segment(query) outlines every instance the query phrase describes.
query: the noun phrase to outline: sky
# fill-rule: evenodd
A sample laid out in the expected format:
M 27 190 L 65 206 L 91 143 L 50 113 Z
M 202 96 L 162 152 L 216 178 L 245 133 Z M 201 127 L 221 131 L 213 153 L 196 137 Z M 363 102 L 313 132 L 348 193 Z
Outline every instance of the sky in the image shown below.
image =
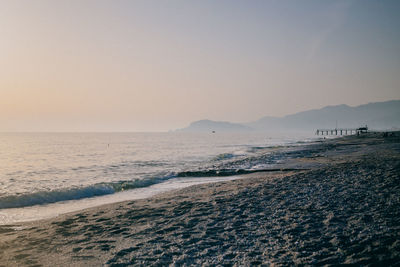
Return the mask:
M 160 1 L 146 0 L 122 0 L 104 1 L 100 0 L 36 1 L 0 0 L 0 131 L 166 131 L 187 126 L 192 120 L 207 119 L 237 122 L 253 121 L 265 116 L 282 116 L 328 105 L 347 104 L 351 106 L 400 98 L 400 0 L 348 0 L 342 1 L 296 0 L 241 0 L 198 1 L 180 0 Z

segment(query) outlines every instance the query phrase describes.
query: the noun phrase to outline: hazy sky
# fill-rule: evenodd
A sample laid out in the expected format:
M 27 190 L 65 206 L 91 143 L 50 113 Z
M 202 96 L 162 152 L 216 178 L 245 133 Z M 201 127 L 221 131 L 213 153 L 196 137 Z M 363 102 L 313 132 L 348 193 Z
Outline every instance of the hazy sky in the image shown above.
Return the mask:
M 239 122 L 254 120 L 266 115 L 281 116 L 308 109 L 343 103 L 353 105 L 400 98 L 400 1 L 368 0 L 322 1 L 318 0 L 234 1 L 145 0 L 141 1 L 81 1 L 0 0 L 0 131 L 145 131 L 166 130 L 183 127 L 194 120 L 202 119 L 225 120 Z

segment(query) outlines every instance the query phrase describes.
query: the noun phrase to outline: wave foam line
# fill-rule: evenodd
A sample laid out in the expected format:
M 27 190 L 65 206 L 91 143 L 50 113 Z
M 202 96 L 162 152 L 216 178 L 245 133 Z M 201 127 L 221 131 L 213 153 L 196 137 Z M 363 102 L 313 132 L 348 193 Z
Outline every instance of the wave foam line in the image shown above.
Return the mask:
M 126 190 L 146 187 L 163 182 L 169 179 L 177 177 L 181 178 L 184 177 L 217 177 L 239 175 L 261 172 L 274 172 L 283 171 L 306 170 L 304 169 L 258 169 L 254 170 L 240 169 L 210 169 L 212 170 L 188 171 L 180 172 L 174 175 L 171 175 L 160 178 L 145 179 L 130 181 L 123 181 L 111 183 L 101 183 L 85 187 L 67 188 L 59 190 L 43 191 L 25 194 L 0 197 L 0 209 L 19 208 L 37 205 L 41 205 L 64 201 L 81 199 L 112 194 Z
M 275 168 L 273 169 L 256 169 L 256 170 L 238 169 L 234 170 L 230 169 L 211 170 L 197 171 L 191 171 L 181 172 L 177 174 L 177 177 L 215 177 L 228 176 L 239 175 L 255 173 L 262 172 L 267 172 L 292 171 L 296 171 L 307 170 L 309 169 L 291 168 Z
M 163 178 L 148 179 L 129 181 L 124 181 L 112 183 L 101 183 L 85 187 L 67 188 L 59 190 L 43 191 L 25 194 L 0 197 L 0 209 L 14 208 L 29 207 L 27 206 L 41 205 L 70 200 L 76 200 L 93 197 L 107 195 L 122 191 L 131 189 L 147 187 L 163 181 L 171 177 L 165 177 Z

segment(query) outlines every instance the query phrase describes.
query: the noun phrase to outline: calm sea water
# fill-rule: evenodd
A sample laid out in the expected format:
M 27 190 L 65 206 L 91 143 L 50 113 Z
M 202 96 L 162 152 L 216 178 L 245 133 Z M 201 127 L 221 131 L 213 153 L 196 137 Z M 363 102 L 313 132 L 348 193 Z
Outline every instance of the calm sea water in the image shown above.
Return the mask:
M 280 146 L 293 146 L 306 141 L 312 141 L 312 134 L 306 134 L 287 136 L 256 133 L 242 134 L 207 133 L 203 134 L 183 133 L 1 133 L 0 138 L 0 209 L 18 208 L 64 201 L 88 198 L 96 196 L 109 195 L 128 190 L 146 188 L 156 184 L 161 184 L 177 177 L 188 179 L 195 177 L 225 175 L 232 171 L 271 168 L 282 159 L 282 155 L 273 154 L 270 149 Z

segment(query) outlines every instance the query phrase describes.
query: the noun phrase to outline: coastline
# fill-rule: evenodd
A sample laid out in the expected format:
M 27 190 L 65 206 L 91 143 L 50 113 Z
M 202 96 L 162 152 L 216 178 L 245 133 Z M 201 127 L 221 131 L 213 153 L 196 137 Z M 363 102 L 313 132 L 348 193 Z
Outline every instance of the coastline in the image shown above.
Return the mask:
M 147 198 L 163 192 L 186 187 L 191 185 L 229 180 L 242 178 L 243 174 L 266 171 L 275 172 L 283 169 L 288 170 L 308 169 L 308 166 L 299 166 L 295 164 L 289 164 L 288 158 L 296 158 L 308 156 L 322 147 L 319 142 L 312 139 L 300 139 L 292 137 L 290 141 L 280 138 L 278 142 L 269 139 L 264 145 L 260 145 L 262 135 L 256 135 L 251 138 L 247 137 L 243 140 L 239 138 L 241 145 L 229 145 L 230 149 L 215 150 L 208 146 L 207 153 L 204 149 L 196 150 L 196 144 L 193 152 L 183 151 L 183 155 L 194 153 L 197 159 L 202 158 L 198 155 L 207 154 L 206 159 L 188 166 L 188 162 L 172 160 L 171 166 L 166 167 L 169 171 L 164 170 L 152 171 L 153 166 L 169 165 L 156 155 L 155 162 L 149 161 L 150 168 L 137 177 L 133 173 L 137 171 L 134 164 L 139 164 L 137 169 L 147 168 L 145 163 L 133 159 L 134 165 L 129 165 L 124 162 L 111 164 L 104 164 L 104 168 L 85 163 L 79 164 L 85 170 L 81 173 L 72 169 L 71 176 L 78 176 L 87 177 L 87 182 L 76 182 L 73 177 L 71 184 L 52 189 L 51 177 L 32 177 L 32 184 L 27 180 L 28 187 L 34 187 L 38 180 L 43 179 L 48 181 L 46 190 L 40 190 L 41 185 L 36 185 L 38 189 L 23 193 L 12 194 L 19 191 L 15 188 L 0 197 L 0 225 L 4 225 L 53 218 L 63 214 L 113 203 Z M 110 180 L 106 177 L 99 180 L 90 180 L 94 172 L 111 172 L 115 177 Z M 54 174 L 60 173 L 66 175 L 70 170 L 62 170 L 56 163 Z M 125 180 L 123 172 L 131 168 L 136 169 L 128 175 L 133 177 Z M 25 178 L 15 177 L 14 186 L 19 183 L 23 186 Z M 117 175 L 112 173 L 114 168 L 120 168 Z M 208 140 L 207 144 L 220 143 L 213 140 Z M 113 155 L 117 156 L 119 149 L 115 149 Z M 231 140 L 228 142 L 235 144 L 239 141 Z M 55 183 L 59 182 L 59 177 L 55 177 Z M 180 155 L 175 158 L 182 158 Z
M 59 216 L 53 219 L 16 224 L 11 226 L 0 226 L 0 265 L 90 266 L 107 265 L 202 265 L 225 264 L 229 265 L 274 264 L 280 265 L 303 264 L 362 264 L 381 263 L 394 264 L 400 262 L 400 213 L 398 209 L 400 202 L 399 170 L 400 142 L 398 137 L 385 138 L 377 136 L 351 137 L 326 140 L 327 149 L 312 157 L 297 158 L 293 162 L 293 166 L 312 166 L 309 170 L 278 172 L 268 172 L 247 174 L 236 180 L 198 185 L 168 192 L 146 199 L 109 204 Z

